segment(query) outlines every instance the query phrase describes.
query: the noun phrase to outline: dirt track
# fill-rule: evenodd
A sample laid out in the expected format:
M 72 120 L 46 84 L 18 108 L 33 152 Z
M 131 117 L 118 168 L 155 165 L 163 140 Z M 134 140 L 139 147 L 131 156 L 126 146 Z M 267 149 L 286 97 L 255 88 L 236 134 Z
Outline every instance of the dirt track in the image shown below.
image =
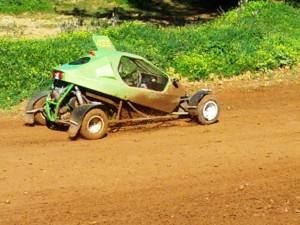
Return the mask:
M 102 140 L 92 141 L 81 140 L 69 141 L 66 133 L 48 130 L 44 127 L 24 127 L 20 115 L 4 116 L 0 121 L 0 224 L 44 224 L 127 224 L 193 224 L 197 225 L 252 224 L 259 225 L 300 224 L 300 82 L 287 85 L 271 86 L 267 88 L 247 91 L 238 90 L 234 92 L 225 89 L 216 94 L 222 106 L 222 110 L 219 123 L 208 126 L 200 126 L 187 120 L 176 121 L 147 125 L 136 128 L 129 127 L 110 134 Z

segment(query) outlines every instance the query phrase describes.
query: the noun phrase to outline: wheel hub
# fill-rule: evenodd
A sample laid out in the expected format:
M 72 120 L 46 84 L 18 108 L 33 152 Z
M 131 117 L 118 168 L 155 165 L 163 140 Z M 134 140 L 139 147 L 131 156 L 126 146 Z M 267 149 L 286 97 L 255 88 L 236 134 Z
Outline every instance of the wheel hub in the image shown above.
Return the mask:
M 89 132 L 94 134 L 97 133 L 102 130 L 103 126 L 103 122 L 104 123 L 102 118 L 98 116 L 94 116 L 90 118 L 87 124 L 87 128 Z
M 218 112 L 218 105 L 213 101 L 209 101 L 204 105 L 203 110 L 203 117 L 209 121 L 214 119 L 217 116 Z

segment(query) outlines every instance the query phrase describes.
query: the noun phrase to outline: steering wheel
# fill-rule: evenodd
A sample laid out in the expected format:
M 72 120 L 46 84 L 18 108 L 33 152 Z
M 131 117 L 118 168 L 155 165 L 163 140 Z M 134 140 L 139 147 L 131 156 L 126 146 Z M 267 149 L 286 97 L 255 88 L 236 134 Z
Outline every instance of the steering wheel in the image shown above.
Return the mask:
M 123 79 L 126 84 L 130 86 L 135 86 L 135 82 L 136 83 L 133 77 L 133 75 L 136 71 L 136 69 L 135 69 L 129 73 L 125 75 Z

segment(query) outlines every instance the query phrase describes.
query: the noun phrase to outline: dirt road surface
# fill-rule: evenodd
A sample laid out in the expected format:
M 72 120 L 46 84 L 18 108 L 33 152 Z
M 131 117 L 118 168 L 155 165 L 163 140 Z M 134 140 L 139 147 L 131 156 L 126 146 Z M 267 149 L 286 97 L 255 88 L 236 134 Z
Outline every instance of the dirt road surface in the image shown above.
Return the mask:
M 69 140 L 65 132 L 53 131 L 41 126 L 29 127 L 23 126 L 22 116 L 17 114 L 3 116 L 0 120 L 0 225 L 22 224 L 35 225 L 55 224 L 68 225 L 78 224 L 149 225 L 172 224 L 219 225 L 234 224 L 277 225 L 300 224 L 300 85 L 298 81 L 287 84 L 246 90 L 223 89 L 215 94 L 222 108 L 219 122 L 209 126 L 200 126 L 186 119 L 133 127 L 123 128 L 117 132 L 110 132 L 103 140 L 89 141 L 81 139 L 74 141 Z

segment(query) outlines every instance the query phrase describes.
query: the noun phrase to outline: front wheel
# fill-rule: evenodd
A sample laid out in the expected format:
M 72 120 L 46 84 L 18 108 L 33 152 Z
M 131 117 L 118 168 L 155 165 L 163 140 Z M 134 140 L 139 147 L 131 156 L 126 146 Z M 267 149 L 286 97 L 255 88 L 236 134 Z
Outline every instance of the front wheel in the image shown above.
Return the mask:
M 219 104 L 217 100 L 209 96 L 204 96 L 200 101 L 197 106 L 197 122 L 199 122 L 201 124 L 206 125 L 211 124 L 217 122 L 219 115 L 220 111 Z
M 84 116 L 80 130 L 81 137 L 91 140 L 99 139 L 105 136 L 108 126 L 108 119 L 105 113 L 105 112 L 100 109 L 92 109 Z

